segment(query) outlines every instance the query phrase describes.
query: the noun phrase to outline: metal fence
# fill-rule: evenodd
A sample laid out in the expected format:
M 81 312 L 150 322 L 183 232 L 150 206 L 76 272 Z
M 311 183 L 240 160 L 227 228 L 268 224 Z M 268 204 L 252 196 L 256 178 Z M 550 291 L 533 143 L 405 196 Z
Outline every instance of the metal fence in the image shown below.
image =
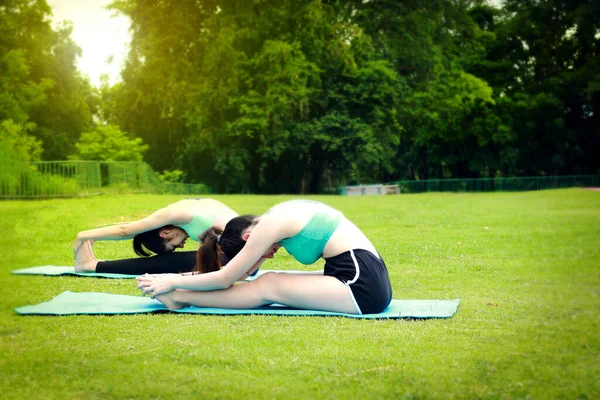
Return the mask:
M 116 192 L 138 192 L 184 194 L 200 194 L 208 192 L 207 187 L 202 184 L 165 183 L 161 180 L 159 176 L 148 164 L 141 162 L 109 162 L 87 161 L 49 161 L 24 163 L 19 161 L 13 156 L 0 150 L 0 198 L 6 199 L 49 198 L 82 196 Z
M 114 192 L 140 192 L 182 194 L 190 195 L 209 193 L 207 186 L 200 184 L 164 183 L 159 176 L 148 164 L 141 162 L 58 161 L 52 161 L 21 163 L 14 155 L 0 148 L 0 199 L 39 198 L 67 197 L 91 195 Z M 556 176 L 462 179 L 447 179 L 410 181 L 406 180 L 373 185 L 348 186 L 339 190 L 343 195 L 395 193 L 458 192 L 524 191 L 576 187 L 599 187 L 599 179 L 597 175 L 574 175 L 572 176 Z M 386 189 L 390 187 L 394 187 L 393 192 Z
M 493 178 L 463 179 L 409 180 L 397 181 L 374 185 L 366 185 L 348 186 L 341 189 L 341 193 L 345 195 L 352 194 L 356 192 L 358 188 L 367 188 L 372 189 L 381 186 L 398 186 L 400 193 L 445 192 L 488 192 L 525 191 L 577 187 L 599 187 L 599 177 L 596 175 L 573 175 L 571 176 L 550 176 L 528 177 Z M 366 193 L 378 193 L 376 190 L 362 191 Z

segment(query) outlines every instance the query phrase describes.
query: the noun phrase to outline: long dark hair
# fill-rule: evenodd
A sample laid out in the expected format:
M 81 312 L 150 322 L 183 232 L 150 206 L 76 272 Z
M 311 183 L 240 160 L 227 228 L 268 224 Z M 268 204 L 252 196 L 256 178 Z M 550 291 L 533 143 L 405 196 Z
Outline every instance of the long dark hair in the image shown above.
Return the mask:
M 202 233 L 199 238 L 202 244 L 197 252 L 197 258 L 195 272 L 204 273 L 216 271 L 220 270 L 223 265 L 223 259 L 232 260 L 244 246 L 246 242 L 242 237 L 243 232 L 252 225 L 256 216 L 252 215 L 243 215 L 232 219 L 227 224 L 224 231 L 218 229 L 213 227 Z
M 152 255 L 149 251 L 158 255 L 167 252 L 165 245 L 165 239 L 160 236 L 160 230 L 167 228 L 177 228 L 172 225 L 169 225 L 158 228 L 135 235 L 133 239 L 133 249 L 136 254 L 143 257 L 148 257 Z

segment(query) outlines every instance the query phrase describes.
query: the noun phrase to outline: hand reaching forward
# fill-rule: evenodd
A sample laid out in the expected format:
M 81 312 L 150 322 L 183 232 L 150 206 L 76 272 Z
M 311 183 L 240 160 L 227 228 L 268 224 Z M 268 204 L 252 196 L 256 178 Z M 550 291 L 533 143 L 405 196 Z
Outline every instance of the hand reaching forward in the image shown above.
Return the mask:
M 137 278 L 138 284 L 136 288 L 142 290 L 142 296 L 149 295 L 153 298 L 158 295 L 168 293 L 175 289 L 173 281 L 173 276 L 180 276 L 177 274 L 166 274 L 150 275 L 146 274 L 142 276 Z

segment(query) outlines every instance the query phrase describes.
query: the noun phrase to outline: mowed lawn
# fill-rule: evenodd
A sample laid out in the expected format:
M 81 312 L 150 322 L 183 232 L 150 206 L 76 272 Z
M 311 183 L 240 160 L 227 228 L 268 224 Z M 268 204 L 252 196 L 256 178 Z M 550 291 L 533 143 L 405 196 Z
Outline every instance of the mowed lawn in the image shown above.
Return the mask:
M 361 320 L 333 317 L 215 316 L 165 314 L 101 316 L 17 316 L 15 307 L 47 301 L 64 291 L 93 291 L 137 295 L 134 281 L 68 277 L 13 276 L 10 270 L 37 265 L 73 265 L 71 245 L 77 231 L 104 224 L 137 219 L 183 196 L 129 195 L 57 200 L 0 202 L 1 251 L 0 256 L 0 307 L 1 397 L 5 399 L 184 398 L 308 398 L 313 399 L 388 398 L 569 398 L 595 399 L 600 397 L 600 192 L 577 189 L 551 191 L 473 194 L 436 193 L 377 197 L 312 196 L 341 210 L 371 238 L 388 265 L 395 299 L 462 299 L 457 314 L 451 319 L 421 320 Z M 254 196 L 214 196 L 241 213 L 260 213 L 291 196 Z M 131 242 L 97 242 L 94 247 L 98 259 L 132 258 Z M 268 269 L 321 269 L 322 261 L 308 268 L 297 263 L 283 250 L 264 267 Z

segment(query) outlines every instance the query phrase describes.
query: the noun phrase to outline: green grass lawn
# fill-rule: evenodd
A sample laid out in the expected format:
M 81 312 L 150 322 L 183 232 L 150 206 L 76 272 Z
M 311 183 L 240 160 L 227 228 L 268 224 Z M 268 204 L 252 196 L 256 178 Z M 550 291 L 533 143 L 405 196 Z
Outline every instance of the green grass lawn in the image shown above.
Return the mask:
M 392 398 L 574 398 L 593 399 L 600 398 L 600 193 L 578 189 L 517 193 L 463 194 L 428 194 L 375 197 L 315 197 L 345 212 L 372 240 L 388 264 L 395 297 L 399 299 L 462 299 L 454 318 L 433 320 L 361 320 L 333 317 L 213 316 L 175 314 L 53 317 L 16 315 L 12 308 L 47 301 L 64 291 L 94 291 L 138 295 L 134 281 L 69 277 L 13 276 L 10 270 L 39 265 L 72 265 L 71 245 L 77 231 L 103 224 L 133 220 L 182 197 L 147 195 L 107 196 L 80 199 L 0 202 L 1 253 L 0 258 L 0 305 L 1 397 L 25 399 L 158 398 Z M 239 196 L 215 196 L 241 213 L 260 213 L 290 196 Z M 93 248 L 100 259 L 132 258 L 131 242 L 97 242 Z M 265 265 L 265 269 L 304 269 L 283 251 Z

